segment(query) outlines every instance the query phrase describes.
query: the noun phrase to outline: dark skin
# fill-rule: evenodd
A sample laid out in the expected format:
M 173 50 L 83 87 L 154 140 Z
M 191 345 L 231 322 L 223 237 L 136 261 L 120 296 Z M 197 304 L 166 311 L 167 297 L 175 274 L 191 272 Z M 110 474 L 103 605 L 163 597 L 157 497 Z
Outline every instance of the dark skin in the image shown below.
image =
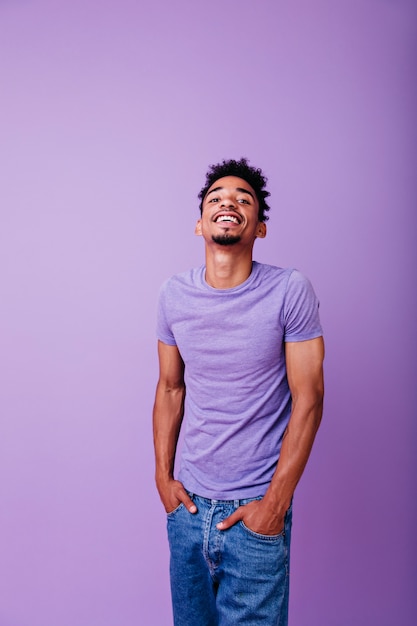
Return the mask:
M 290 505 L 293 494 L 305 468 L 322 417 L 323 397 L 323 369 L 324 345 L 321 337 L 307 341 L 286 343 L 285 350 L 287 376 L 292 398 L 292 412 L 284 437 L 277 467 L 267 491 L 263 498 L 240 507 L 217 526 L 219 530 L 226 530 L 239 521 L 255 532 L 266 535 L 277 535 L 283 530 L 285 514 Z M 258 220 L 258 203 L 254 191 L 244 180 L 234 177 L 225 177 L 214 183 L 204 199 L 202 218 L 197 222 L 196 233 L 204 237 L 206 252 L 206 281 L 213 287 L 220 289 L 230 288 L 242 283 L 249 277 L 252 266 L 252 254 L 255 238 L 266 236 L 266 225 Z M 184 364 L 177 347 L 158 342 L 158 349 L 160 372 L 156 393 L 153 417 L 156 466 L 156 484 L 165 510 L 170 513 L 182 502 L 191 514 L 197 513 L 197 508 L 188 495 L 182 483 L 174 478 L 174 465 L 177 442 L 182 421 L 185 394 L 184 373 Z M 221 246 L 213 241 L 213 235 L 228 233 L 240 236 L 239 243 L 232 246 Z

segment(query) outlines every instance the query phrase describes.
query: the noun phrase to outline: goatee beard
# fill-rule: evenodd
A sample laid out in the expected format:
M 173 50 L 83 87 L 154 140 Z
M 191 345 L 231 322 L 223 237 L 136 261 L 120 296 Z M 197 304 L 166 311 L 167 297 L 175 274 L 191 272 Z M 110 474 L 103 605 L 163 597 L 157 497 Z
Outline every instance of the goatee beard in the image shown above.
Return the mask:
M 220 245 L 226 246 L 233 245 L 237 244 L 240 241 L 241 237 L 237 235 L 234 235 L 224 234 L 222 235 L 214 235 L 212 236 L 212 240 L 216 243 Z

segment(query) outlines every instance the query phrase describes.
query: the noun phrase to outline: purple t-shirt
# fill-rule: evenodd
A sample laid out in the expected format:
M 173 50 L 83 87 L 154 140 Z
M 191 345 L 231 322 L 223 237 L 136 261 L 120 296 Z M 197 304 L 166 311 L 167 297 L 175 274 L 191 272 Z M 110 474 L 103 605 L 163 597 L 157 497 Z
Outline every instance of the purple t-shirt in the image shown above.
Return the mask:
M 284 343 L 309 340 L 322 335 L 318 312 L 318 301 L 309 281 L 298 271 L 253 262 L 252 273 L 246 281 L 234 288 L 221 290 L 210 287 L 205 280 L 205 265 L 172 277 L 161 288 L 158 312 L 157 336 L 165 344 L 177 346 L 185 364 L 185 431 L 178 478 L 188 490 L 201 496 L 216 499 L 236 499 L 260 496 L 267 490 L 278 461 L 282 439 L 291 411 L 291 398 L 286 375 Z

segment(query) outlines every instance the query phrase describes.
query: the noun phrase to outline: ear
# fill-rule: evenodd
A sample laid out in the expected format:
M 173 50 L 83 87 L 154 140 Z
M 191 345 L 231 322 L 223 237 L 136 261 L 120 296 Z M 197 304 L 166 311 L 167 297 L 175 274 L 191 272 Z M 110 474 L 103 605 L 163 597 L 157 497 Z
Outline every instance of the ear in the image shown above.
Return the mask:
M 202 232 L 201 219 L 198 219 L 198 220 L 195 227 L 195 235 L 200 236 L 202 235 Z
M 259 222 L 256 231 L 255 236 L 258 238 L 265 238 L 267 233 L 267 228 L 265 223 L 263 222 Z

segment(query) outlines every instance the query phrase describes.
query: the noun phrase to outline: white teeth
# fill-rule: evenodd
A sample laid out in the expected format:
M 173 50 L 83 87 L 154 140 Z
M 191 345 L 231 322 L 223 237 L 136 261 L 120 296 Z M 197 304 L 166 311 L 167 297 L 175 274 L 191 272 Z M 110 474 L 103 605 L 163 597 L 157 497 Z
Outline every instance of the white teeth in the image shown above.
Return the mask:
M 232 222 L 238 224 L 239 224 L 239 222 L 237 218 L 233 216 L 225 215 L 220 215 L 216 220 L 216 222 Z

